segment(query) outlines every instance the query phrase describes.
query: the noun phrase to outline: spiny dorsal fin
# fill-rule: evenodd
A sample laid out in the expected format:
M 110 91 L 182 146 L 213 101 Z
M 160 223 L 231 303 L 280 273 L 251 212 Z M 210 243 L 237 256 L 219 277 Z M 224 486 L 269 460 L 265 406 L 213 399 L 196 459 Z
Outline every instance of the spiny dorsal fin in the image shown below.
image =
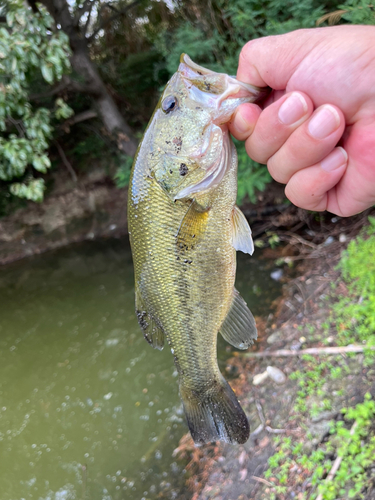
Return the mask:
M 162 329 L 148 313 L 143 300 L 140 292 L 136 284 L 135 297 L 135 305 L 138 322 L 143 332 L 145 340 L 155 349 L 162 350 L 164 346 L 164 333 Z
M 208 219 L 209 213 L 209 209 L 203 209 L 197 202 L 193 200 L 190 205 L 184 217 L 181 222 L 176 238 L 176 242 L 178 250 L 183 253 L 193 248 L 198 242 L 200 237 L 204 232 Z
M 248 308 L 246 303 L 237 290 L 233 288 L 233 300 L 229 311 L 220 329 L 220 333 L 227 342 L 239 349 L 246 349 L 257 339 L 257 331 L 254 317 Z
M 236 205 L 233 209 L 232 214 L 233 231 L 232 240 L 232 245 L 235 249 L 243 252 L 252 255 L 254 251 L 254 246 L 252 238 L 252 233 L 249 225 L 247 220 L 244 215 Z

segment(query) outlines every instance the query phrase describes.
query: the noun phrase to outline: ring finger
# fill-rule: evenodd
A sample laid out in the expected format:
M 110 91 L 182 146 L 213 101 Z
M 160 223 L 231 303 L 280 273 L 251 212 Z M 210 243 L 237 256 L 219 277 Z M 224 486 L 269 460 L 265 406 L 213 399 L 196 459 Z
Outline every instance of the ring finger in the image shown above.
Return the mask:
M 293 175 L 298 171 L 304 168 L 319 162 L 331 152 L 340 139 L 343 133 L 345 125 L 345 119 L 341 110 L 335 106 L 326 104 L 317 108 L 309 119 L 296 129 L 272 157 L 269 158 L 267 165 L 271 175 L 277 181 L 286 184 Z

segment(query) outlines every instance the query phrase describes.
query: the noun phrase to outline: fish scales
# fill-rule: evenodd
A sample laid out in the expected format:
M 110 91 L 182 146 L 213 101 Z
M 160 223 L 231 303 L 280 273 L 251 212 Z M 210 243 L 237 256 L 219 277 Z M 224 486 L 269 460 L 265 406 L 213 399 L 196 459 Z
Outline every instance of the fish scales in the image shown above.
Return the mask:
M 251 230 L 235 205 L 237 186 L 237 156 L 225 124 L 240 103 L 252 101 L 262 92 L 230 77 L 212 72 L 196 65 L 188 57 L 183 55 L 179 69 L 167 85 L 143 138 L 134 161 L 130 182 L 128 211 L 129 231 L 135 271 L 136 309 L 139 322 L 147 341 L 160 350 L 163 346 L 165 337 L 172 351 L 179 376 L 180 392 L 190 430 L 196 443 L 200 444 L 220 439 L 228 442 L 239 443 L 246 441 L 249 435 L 248 421 L 232 390 L 220 373 L 217 363 L 217 335 L 220 330 L 225 339 L 240 348 L 246 348 L 257 337 L 253 318 L 245 303 L 234 288 L 236 265 L 236 249 L 252 252 Z

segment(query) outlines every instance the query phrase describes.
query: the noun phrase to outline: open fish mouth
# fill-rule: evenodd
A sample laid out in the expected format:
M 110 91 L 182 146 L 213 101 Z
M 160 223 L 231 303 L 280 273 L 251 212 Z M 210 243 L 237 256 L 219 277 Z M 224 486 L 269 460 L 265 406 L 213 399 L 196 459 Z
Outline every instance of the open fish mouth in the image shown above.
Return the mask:
M 210 125 L 203 130 L 202 141 L 194 152 L 190 156 L 190 160 L 195 160 L 206 173 L 197 183 L 183 187 L 174 197 L 174 200 L 188 198 L 197 193 L 204 192 L 220 184 L 230 165 L 231 144 L 227 124 L 238 106 L 243 103 L 256 101 L 268 94 L 268 89 L 256 87 L 238 80 L 234 77 L 205 68 L 193 62 L 187 54 L 182 54 L 178 71 L 179 78 L 185 88 L 192 106 L 197 105 L 208 110 L 211 116 Z
M 213 107 L 219 108 L 221 103 L 228 99 L 243 99 L 243 102 L 253 102 L 261 100 L 268 95 L 270 89 L 257 87 L 237 80 L 236 77 L 214 71 L 203 67 L 194 62 L 187 54 L 182 54 L 180 60 L 180 65 L 178 71 L 189 87 L 189 91 L 193 93 L 192 98 L 201 101 L 203 97 L 203 104 Z M 201 94 L 206 94 L 206 99 Z

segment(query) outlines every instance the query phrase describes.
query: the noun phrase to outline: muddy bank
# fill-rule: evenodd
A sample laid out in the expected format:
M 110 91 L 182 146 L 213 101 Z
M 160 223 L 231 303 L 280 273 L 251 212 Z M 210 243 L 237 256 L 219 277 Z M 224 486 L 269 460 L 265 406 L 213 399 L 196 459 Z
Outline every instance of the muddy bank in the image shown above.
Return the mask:
M 45 201 L 41 204 L 30 202 L 10 215 L 0 218 L 0 265 L 21 259 L 25 257 L 68 245 L 70 243 L 110 236 L 120 236 L 127 233 L 127 219 L 126 215 L 127 195 L 127 189 L 118 189 L 102 170 L 94 171 L 87 176 L 74 183 L 66 179 L 62 181 L 57 179 L 55 183 L 56 187 L 46 194 Z

